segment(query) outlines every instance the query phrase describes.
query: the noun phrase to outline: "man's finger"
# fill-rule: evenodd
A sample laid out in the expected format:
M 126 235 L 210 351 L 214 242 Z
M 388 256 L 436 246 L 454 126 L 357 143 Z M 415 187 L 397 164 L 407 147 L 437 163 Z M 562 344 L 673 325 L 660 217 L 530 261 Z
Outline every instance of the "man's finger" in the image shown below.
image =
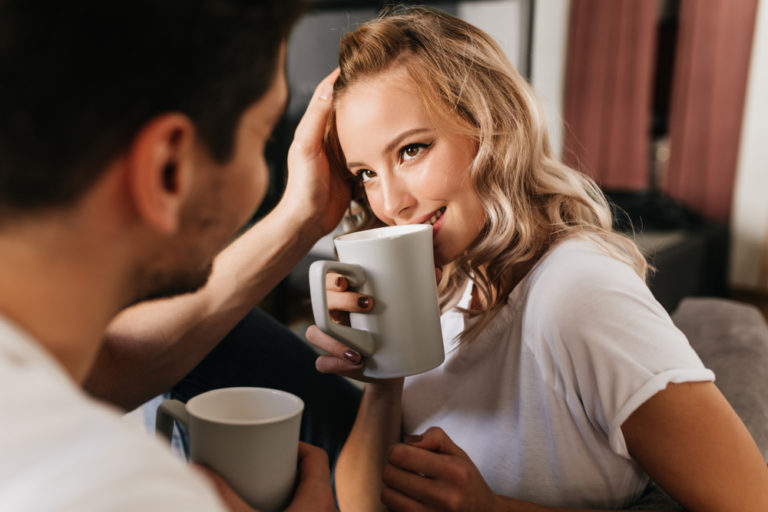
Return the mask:
M 325 510 L 335 510 L 330 484 L 330 473 L 327 455 L 322 449 L 305 443 L 299 442 L 299 482 L 291 506 L 287 507 L 286 512 L 300 512 L 308 510 L 315 510 L 319 512 Z
M 320 448 L 300 441 L 298 454 L 300 474 L 302 475 L 302 483 L 308 479 L 314 481 L 321 481 L 325 483 L 330 482 L 330 472 L 328 458 L 326 452 Z M 302 486 L 300 482 L 299 488 Z
M 322 140 L 328 115 L 332 105 L 332 90 L 333 84 L 338 75 L 338 67 L 322 81 L 318 84 L 306 110 L 296 129 L 292 146 L 300 149 L 306 151 L 316 146 L 320 148 L 319 144 Z

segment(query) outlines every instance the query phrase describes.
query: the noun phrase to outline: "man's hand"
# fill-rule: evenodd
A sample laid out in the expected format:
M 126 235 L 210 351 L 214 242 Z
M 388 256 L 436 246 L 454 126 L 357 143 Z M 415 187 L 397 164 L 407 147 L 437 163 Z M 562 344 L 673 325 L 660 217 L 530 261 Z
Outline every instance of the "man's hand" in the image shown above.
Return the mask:
M 300 441 L 298 454 L 299 458 L 298 485 L 292 501 L 284 512 L 337 512 L 330 485 L 330 473 L 327 455 L 322 449 Z M 230 512 L 258 512 L 247 504 L 220 475 L 208 468 L 199 464 L 193 466 L 201 471 L 214 485 L 217 493 Z
M 328 160 L 323 148 L 323 137 L 332 105 L 332 86 L 338 75 L 338 68 L 323 80 L 317 87 L 305 113 L 295 131 L 294 138 L 288 153 L 288 165 L 289 173 L 285 193 L 278 207 L 288 214 L 301 215 L 305 224 L 315 230 L 314 236 L 318 238 L 332 231 L 338 224 L 350 201 L 350 190 L 339 169 L 330 169 Z
M 498 498 L 490 489 L 477 468 L 466 453 L 453 442 L 442 429 L 433 426 L 420 436 L 408 436 L 406 442 L 397 444 L 390 449 L 388 461 L 382 473 L 384 488 L 381 495 L 382 502 L 392 511 L 492 511 L 498 506 Z
M 330 485 L 330 472 L 327 454 L 320 448 L 301 442 L 299 448 L 299 482 L 293 500 L 285 512 L 304 512 L 309 511 L 326 512 L 337 511 Z
M 247 504 L 231 487 L 220 475 L 209 468 L 199 464 L 194 464 L 195 468 L 202 472 L 205 477 L 213 484 L 218 495 L 221 500 L 230 512 L 259 512 Z

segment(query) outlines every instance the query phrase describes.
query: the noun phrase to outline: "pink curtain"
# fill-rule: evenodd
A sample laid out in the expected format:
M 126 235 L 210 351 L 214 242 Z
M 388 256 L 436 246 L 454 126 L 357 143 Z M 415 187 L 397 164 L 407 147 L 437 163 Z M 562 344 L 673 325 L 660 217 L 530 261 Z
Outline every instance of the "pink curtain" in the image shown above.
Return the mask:
M 662 189 L 670 195 L 710 218 L 725 220 L 730 216 L 734 182 L 755 19 L 758 0 L 683 0 L 681 4 L 679 29 L 669 125 L 670 145 L 669 165 L 661 184 Z
M 571 5 L 564 105 L 565 134 L 563 155 L 566 162 L 593 177 L 605 188 L 628 190 L 646 189 L 649 184 L 649 158 L 651 101 L 655 44 L 656 2 L 643 0 L 572 0 Z
M 658 2 L 650 0 L 573 0 L 571 6 L 564 108 L 565 131 L 563 155 L 566 162 L 593 177 L 606 189 L 639 190 L 650 188 L 650 123 L 658 9 Z M 730 213 L 757 0 L 681 0 L 669 123 L 669 161 L 660 181 L 661 190 L 711 219 L 727 219 Z

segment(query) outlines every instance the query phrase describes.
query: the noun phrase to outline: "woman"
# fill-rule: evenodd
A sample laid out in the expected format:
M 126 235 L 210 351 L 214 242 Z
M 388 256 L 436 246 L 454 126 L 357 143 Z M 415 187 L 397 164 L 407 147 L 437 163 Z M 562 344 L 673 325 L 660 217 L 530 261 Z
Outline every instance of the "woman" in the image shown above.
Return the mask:
M 342 41 L 327 146 L 332 161 L 357 182 L 357 229 L 386 224 L 432 223 L 435 261 L 442 274 L 439 283 L 446 361 L 437 369 L 409 378 L 367 383 L 357 419 L 336 468 L 337 495 L 342 510 L 472 510 L 619 509 L 634 501 L 652 478 L 689 510 L 768 510 L 768 472 L 753 439 L 712 382 L 715 376 L 704 366 L 645 285 L 646 262 L 632 241 L 612 231 L 610 210 L 595 183 L 555 159 L 551 154 L 543 121 L 530 89 L 489 36 L 457 18 L 424 8 L 413 8 L 382 16 L 347 35 Z M 307 333 L 308 340 L 330 353 L 316 361 L 320 370 L 359 378 L 360 356 L 312 326 Z M 342 281 L 328 286 L 331 309 L 354 312 L 371 308 Z

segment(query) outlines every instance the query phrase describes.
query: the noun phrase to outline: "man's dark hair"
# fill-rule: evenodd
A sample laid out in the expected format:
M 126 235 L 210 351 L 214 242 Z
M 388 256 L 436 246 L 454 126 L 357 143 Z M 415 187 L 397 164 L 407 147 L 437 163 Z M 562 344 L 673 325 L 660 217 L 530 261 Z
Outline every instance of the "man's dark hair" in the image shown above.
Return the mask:
M 182 112 L 190 117 L 214 158 L 222 163 L 232 155 L 235 128 L 243 111 L 264 94 L 274 79 L 279 47 L 303 9 L 302 0 L 71 0 L 0 0 L 0 215 L 70 204 L 95 182 L 108 161 L 127 148 L 137 130 L 150 119 L 165 112 Z

